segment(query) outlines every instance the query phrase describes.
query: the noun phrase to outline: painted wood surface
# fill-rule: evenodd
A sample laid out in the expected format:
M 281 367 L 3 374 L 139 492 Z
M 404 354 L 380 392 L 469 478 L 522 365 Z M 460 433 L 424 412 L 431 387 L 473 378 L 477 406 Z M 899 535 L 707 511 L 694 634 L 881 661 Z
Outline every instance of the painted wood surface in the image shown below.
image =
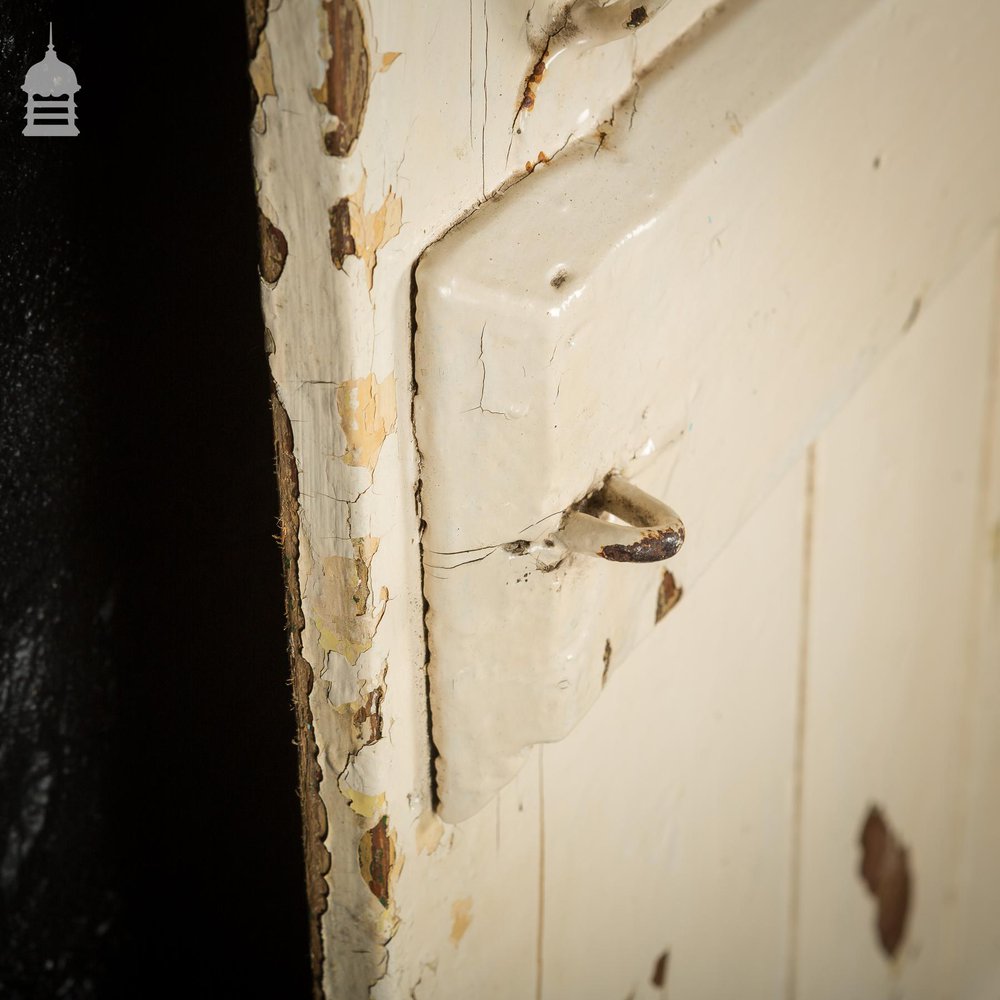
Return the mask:
M 998 511 L 986 508 L 990 471 L 985 458 L 995 441 L 997 241 L 990 238 L 928 306 L 904 340 L 840 414 L 816 445 L 807 677 L 805 689 L 798 976 L 798 995 L 813 997 L 904 995 L 908 997 L 978 996 L 985 979 L 998 976 L 1000 952 L 979 946 L 966 951 L 964 934 L 995 935 L 1000 894 L 994 851 L 966 855 L 969 833 L 1000 835 L 992 809 L 1000 773 L 987 748 L 999 721 L 976 708 L 995 691 L 1000 659 L 987 638 L 1000 609 L 985 602 L 994 555 L 990 542 Z M 858 833 L 870 806 L 878 805 L 906 849 L 910 900 L 902 939 L 892 962 L 870 944 L 879 903 L 857 887 Z M 976 905 L 969 884 L 960 892 L 961 867 L 974 859 L 982 867 Z M 985 800 L 975 826 L 968 825 L 969 779 L 981 781 L 976 798 Z M 891 918 L 892 898 L 881 901 Z
M 839 981 L 866 995 L 930 995 L 957 982 L 962 996 L 988 996 L 997 983 L 998 784 L 998 457 L 994 248 L 985 236 L 997 219 L 1000 146 L 987 125 L 999 81 L 991 40 L 1000 29 L 994 4 L 859 0 L 840 5 L 742 0 L 722 9 L 676 0 L 638 30 L 608 41 L 566 30 L 554 5 L 488 0 L 482 5 L 286 0 L 270 9 L 250 3 L 255 161 L 262 234 L 262 298 L 275 385 L 300 733 L 317 990 L 330 997 L 575 997 L 836 995 Z M 726 192 L 717 219 L 690 249 L 709 271 L 724 259 L 737 274 L 745 242 L 726 243 L 772 197 L 787 211 L 760 215 L 776 265 L 797 276 L 795 322 L 745 322 L 753 287 L 691 298 L 679 319 L 740 323 L 746 355 L 798 358 L 785 379 L 727 376 L 699 400 L 698 430 L 675 455 L 669 498 L 697 527 L 675 567 L 682 599 L 621 662 L 589 714 L 564 741 L 526 750 L 525 765 L 485 808 L 458 825 L 435 814 L 421 536 L 450 529 L 420 497 L 425 455 L 413 427 L 413 403 L 434 386 L 413 373 L 414 266 L 463 217 L 552 202 L 575 163 L 611 155 L 622 108 L 642 121 L 644 82 L 660 74 L 666 91 L 670 210 L 680 221 L 714 183 Z M 895 958 L 878 939 L 875 900 L 859 875 L 861 823 L 874 803 L 906 858 L 913 885 Z M 773 423 L 795 446 L 735 447 L 727 430 L 770 399 Z M 820 415 L 787 402 L 810 397 L 829 357 L 844 378 Z M 706 358 L 693 337 L 677 363 L 725 374 L 727 338 L 720 333 Z M 852 192 L 843 212 L 822 216 L 823 185 Z M 657 403 L 671 417 L 691 402 L 680 389 Z M 567 367 L 579 376 L 601 360 L 592 355 Z M 502 653 L 507 621 L 483 655 Z

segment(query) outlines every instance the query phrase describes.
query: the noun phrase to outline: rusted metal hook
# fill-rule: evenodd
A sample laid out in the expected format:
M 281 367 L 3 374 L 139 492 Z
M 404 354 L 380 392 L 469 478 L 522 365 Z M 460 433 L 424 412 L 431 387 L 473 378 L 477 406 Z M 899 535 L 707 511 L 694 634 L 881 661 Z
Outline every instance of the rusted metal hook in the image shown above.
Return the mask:
M 680 549 L 685 537 L 684 525 L 678 515 L 668 506 L 616 474 L 611 474 L 601 487 L 578 508 L 567 512 L 559 528 L 550 538 L 570 552 L 593 555 L 615 562 L 653 562 L 670 558 Z M 627 523 L 616 523 L 596 516 L 604 511 Z

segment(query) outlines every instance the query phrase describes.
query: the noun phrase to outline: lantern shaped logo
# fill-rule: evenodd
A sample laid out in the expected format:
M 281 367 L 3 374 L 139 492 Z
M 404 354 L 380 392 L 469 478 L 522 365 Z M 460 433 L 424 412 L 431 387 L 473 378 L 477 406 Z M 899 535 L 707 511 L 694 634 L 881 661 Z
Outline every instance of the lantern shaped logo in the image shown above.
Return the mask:
M 26 125 L 22 134 L 30 136 L 74 136 L 80 134 L 76 124 L 75 93 L 81 89 L 72 68 L 58 59 L 52 43 L 52 28 L 50 24 L 48 49 L 44 59 L 29 68 L 22 89 L 27 94 Z

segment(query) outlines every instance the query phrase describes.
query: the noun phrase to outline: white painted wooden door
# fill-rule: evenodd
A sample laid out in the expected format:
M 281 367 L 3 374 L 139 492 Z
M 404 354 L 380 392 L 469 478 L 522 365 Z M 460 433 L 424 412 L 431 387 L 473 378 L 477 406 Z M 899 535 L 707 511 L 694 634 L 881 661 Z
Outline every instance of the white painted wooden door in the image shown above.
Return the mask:
M 987 0 L 732 0 L 641 4 L 499 0 L 462 4 L 287 0 L 267 10 L 249 3 L 264 307 L 272 366 L 317 993 L 330 997 L 441 998 L 996 997 L 1000 992 L 1000 371 L 997 224 L 1000 217 L 999 8 Z M 567 545 L 566 518 L 614 475 L 671 505 L 685 523 L 684 547 L 667 563 L 610 562 Z

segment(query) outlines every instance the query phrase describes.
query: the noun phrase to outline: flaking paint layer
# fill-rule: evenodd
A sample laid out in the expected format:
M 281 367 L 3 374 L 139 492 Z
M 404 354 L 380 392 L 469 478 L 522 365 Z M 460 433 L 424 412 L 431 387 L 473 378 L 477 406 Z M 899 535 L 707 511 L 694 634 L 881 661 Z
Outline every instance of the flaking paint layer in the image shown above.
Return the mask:
M 402 199 L 390 188 L 377 208 L 370 211 L 365 208 L 367 175 L 363 173 L 359 186 L 351 195 L 341 199 L 329 209 L 331 261 L 338 270 L 343 270 L 346 258 L 352 256 L 359 258 L 365 265 L 369 292 L 373 287 L 375 270 L 378 260 L 378 251 L 399 234 L 402 221 Z
M 396 414 L 395 378 L 391 374 L 379 383 L 373 373 L 362 378 L 350 380 L 339 384 L 336 391 L 336 404 L 342 430 L 346 440 L 346 451 L 340 456 L 346 465 L 374 470 L 386 437 L 396 429 Z
M 347 156 L 355 144 L 362 127 L 369 89 L 369 58 L 365 37 L 363 16 L 357 0 L 325 0 L 320 10 L 320 53 L 326 65 L 321 85 L 311 91 L 314 99 L 328 110 L 332 120 L 323 127 L 323 148 L 327 154 L 339 157 Z
M 354 550 L 354 557 L 330 556 L 323 559 L 319 593 L 313 605 L 320 646 L 327 652 L 338 652 L 352 665 L 356 664 L 361 654 L 371 648 L 373 638 L 384 613 L 388 595 L 386 587 L 380 590 L 378 607 L 374 607 L 370 586 L 370 563 L 378 547 L 378 539 L 370 536 L 351 539 Z
M 362 876 L 372 893 L 387 910 L 390 903 L 391 884 L 396 861 L 396 833 L 390 829 L 387 817 L 383 815 L 376 824 L 362 835 L 359 847 L 359 864 Z

